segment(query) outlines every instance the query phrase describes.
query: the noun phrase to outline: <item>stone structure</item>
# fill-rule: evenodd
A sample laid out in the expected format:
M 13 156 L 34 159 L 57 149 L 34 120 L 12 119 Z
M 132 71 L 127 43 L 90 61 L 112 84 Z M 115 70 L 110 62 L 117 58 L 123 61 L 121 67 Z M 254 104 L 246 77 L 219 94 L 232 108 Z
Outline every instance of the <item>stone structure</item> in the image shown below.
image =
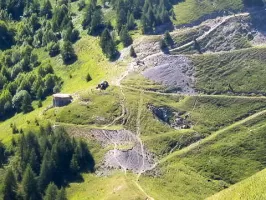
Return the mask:
M 73 99 L 71 95 L 67 94 L 54 94 L 53 97 L 53 106 L 56 107 L 60 107 L 65 106 L 71 103 Z

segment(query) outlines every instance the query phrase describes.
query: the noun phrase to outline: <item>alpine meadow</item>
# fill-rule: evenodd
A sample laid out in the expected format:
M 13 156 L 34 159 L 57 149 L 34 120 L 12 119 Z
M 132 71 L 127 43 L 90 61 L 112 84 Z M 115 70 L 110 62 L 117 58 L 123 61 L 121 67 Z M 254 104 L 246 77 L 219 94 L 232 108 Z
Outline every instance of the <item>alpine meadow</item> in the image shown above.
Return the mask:
M 266 0 L 0 0 L 0 199 L 7 200 L 201 200 L 262 200 L 266 199 L 266 31 Z

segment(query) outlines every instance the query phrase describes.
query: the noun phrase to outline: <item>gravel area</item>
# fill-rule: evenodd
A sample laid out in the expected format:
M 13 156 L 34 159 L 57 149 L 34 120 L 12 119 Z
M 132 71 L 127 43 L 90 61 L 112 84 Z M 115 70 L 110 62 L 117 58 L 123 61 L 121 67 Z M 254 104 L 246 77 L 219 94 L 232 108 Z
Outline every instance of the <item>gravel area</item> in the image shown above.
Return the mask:
M 163 84 L 169 88 L 173 92 L 185 94 L 195 94 L 196 92 L 193 87 L 194 87 L 194 68 L 191 61 L 185 56 L 178 56 L 168 55 L 162 54 L 164 55 L 160 55 L 153 57 L 151 57 L 145 60 L 145 65 L 149 67 L 142 73 L 145 77 L 157 83 Z

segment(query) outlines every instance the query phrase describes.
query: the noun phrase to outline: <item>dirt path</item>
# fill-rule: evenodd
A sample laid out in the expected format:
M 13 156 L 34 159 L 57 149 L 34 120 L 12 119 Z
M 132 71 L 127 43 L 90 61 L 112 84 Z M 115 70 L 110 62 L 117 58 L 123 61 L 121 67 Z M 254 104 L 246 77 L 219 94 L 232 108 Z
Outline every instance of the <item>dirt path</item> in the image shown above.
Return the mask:
M 185 94 L 169 93 L 157 92 L 146 90 L 135 88 L 127 86 L 122 85 L 120 86 L 126 89 L 140 92 L 144 92 L 144 93 L 160 95 L 167 96 L 182 96 L 199 97 L 214 97 L 227 98 L 231 98 L 250 99 L 266 99 L 266 96 L 242 96 L 224 95 L 215 95 L 199 94 L 195 94 L 187 95 L 189 94 L 183 95 Z
M 137 181 L 133 181 L 138 188 L 143 194 L 147 196 L 147 199 L 145 200 L 154 200 L 154 198 L 148 195 Z
M 139 170 L 138 177 L 137 175 L 137 180 L 138 182 L 139 178 L 144 171 L 143 170 L 145 160 L 143 159 L 146 157 L 144 149 L 144 146 L 142 141 L 140 137 L 141 137 L 141 117 L 143 102 L 143 92 L 140 93 L 140 98 L 138 107 L 138 111 L 136 123 L 137 137 L 138 140 L 141 146 L 142 158 L 142 165 L 140 169 Z

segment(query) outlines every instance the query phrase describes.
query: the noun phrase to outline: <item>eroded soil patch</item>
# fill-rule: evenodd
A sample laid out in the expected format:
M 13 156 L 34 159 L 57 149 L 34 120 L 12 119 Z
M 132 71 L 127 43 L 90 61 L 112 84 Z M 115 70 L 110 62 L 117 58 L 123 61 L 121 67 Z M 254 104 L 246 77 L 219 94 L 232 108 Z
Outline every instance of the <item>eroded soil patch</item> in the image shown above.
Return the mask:
M 154 164 L 154 155 L 148 152 L 145 146 L 143 151 L 141 142 L 136 135 L 134 135 L 131 131 L 125 130 L 92 130 L 91 133 L 94 138 L 101 143 L 102 147 L 109 147 L 113 150 L 109 150 L 105 156 L 101 165 L 98 170 L 98 174 L 104 175 L 108 173 L 108 169 L 122 169 L 126 171 L 129 170 L 133 171 L 135 173 L 145 172 L 146 171 L 153 168 Z

